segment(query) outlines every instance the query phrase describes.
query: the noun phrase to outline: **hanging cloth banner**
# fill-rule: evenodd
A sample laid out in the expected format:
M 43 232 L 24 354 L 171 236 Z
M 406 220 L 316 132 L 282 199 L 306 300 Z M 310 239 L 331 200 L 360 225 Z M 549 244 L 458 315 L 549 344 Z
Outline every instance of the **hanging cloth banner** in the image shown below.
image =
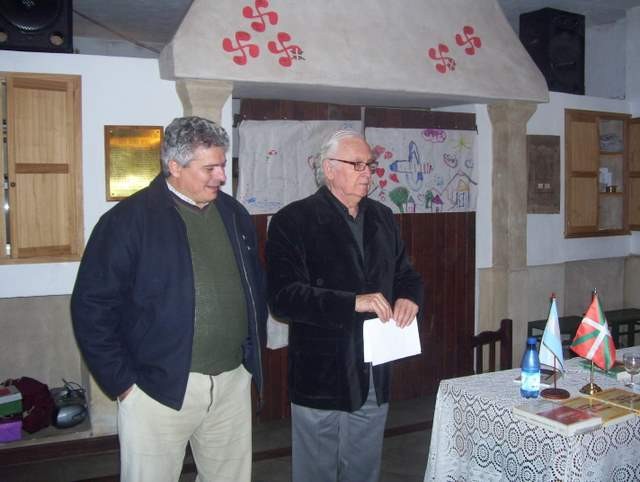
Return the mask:
M 368 197 L 379 201 L 390 207 L 395 213 L 423 213 L 475 211 L 477 194 L 477 174 L 474 157 L 474 140 L 478 134 L 474 131 L 426 129 L 365 128 L 365 136 L 380 164 L 373 177 Z
M 308 121 L 268 120 L 266 121 L 243 121 L 239 127 L 240 146 L 239 151 L 239 173 L 237 198 L 248 210 L 250 214 L 271 214 L 290 203 L 313 194 L 318 188 L 315 181 L 313 162 L 323 142 L 336 131 L 342 129 L 350 129 L 361 133 L 361 121 Z

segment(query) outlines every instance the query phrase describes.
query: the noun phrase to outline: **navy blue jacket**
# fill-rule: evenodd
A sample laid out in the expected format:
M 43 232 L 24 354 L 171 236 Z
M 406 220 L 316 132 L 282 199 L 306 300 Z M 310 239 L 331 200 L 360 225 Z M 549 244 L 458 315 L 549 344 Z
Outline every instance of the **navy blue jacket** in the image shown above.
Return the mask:
M 194 330 L 195 298 L 193 270 L 186 230 L 163 176 L 159 174 L 149 186 L 119 203 L 102 216 L 92 232 L 83 256 L 71 299 L 71 312 L 76 339 L 91 373 L 106 393 L 114 398 L 135 383 L 147 394 L 161 403 L 177 410 L 182 406 L 190 368 Z M 267 313 L 263 272 L 258 259 L 255 227 L 247 211 L 229 195 L 219 192 L 215 202 L 226 228 L 233 248 L 245 291 L 248 320 L 248 336 L 243 345 L 244 365 L 252 374 L 260 395 L 262 391 L 260 336 L 265 330 Z

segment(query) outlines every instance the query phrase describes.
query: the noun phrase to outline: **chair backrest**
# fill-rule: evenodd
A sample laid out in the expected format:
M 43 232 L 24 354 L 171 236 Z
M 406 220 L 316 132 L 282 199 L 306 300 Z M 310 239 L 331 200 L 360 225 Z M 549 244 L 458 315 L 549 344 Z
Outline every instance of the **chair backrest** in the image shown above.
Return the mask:
M 475 362 L 476 364 L 475 373 L 483 373 L 483 347 L 488 345 L 489 353 L 489 364 L 488 371 L 492 372 L 496 370 L 496 344 L 500 342 L 500 370 L 508 369 L 512 368 L 512 319 L 505 318 L 501 320 L 500 329 L 496 331 L 484 331 L 472 337 L 472 347 L 475 353 Z

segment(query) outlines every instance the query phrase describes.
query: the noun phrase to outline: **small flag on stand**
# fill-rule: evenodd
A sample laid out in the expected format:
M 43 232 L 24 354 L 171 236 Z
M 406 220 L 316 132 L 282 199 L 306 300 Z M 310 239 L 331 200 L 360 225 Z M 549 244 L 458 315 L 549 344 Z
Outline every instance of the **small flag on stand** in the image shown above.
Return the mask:
M 557 312 L 556 297 L 552 294 L 548 318 L 540 345 L 539 354 L 540 363 L 559 369 L 564 372 L 564 362 L 558 316 Z
M 593 361 L 594 364 L 604 370 L 609 370 L 614 364 L 616 357 L 616 350 L 608 326 L 607 322 L 596 292 L 594 291 L 592 301 L 579 326 L 570 348 L 577 354 L 582 357 Z

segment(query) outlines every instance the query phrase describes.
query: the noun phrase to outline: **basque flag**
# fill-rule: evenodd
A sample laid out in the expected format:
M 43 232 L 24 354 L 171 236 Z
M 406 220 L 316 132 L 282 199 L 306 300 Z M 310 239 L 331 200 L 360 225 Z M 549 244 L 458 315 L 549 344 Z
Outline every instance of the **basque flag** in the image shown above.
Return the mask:
M 597 293 L 594 292 L 591 303 L 580 324 L 570 347 L 572 351 L 582 357 L 592 361 L 599 367 L 604 370 L 610 369 L 614 364 L 616 357 L 616 351 L 608 326 L 606 319 L 598 298 Z

